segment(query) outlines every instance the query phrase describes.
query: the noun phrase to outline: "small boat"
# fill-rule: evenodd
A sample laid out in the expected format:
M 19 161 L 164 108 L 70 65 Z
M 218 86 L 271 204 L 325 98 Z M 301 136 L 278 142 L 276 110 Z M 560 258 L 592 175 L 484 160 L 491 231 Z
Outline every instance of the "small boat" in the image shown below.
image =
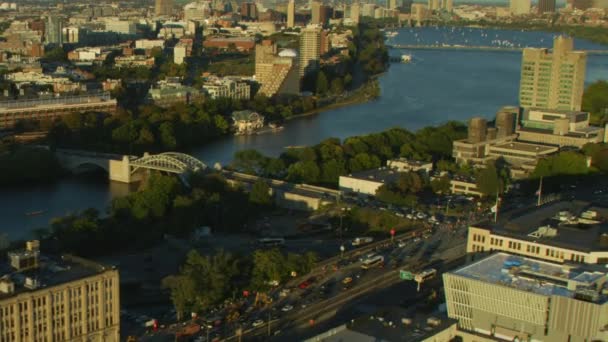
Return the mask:
M 405 55 L 401 55 L 401 63 L 410 63 L 412 60 L 412 56 L 407 54 L 403 54 Z
M 45 210 L 41 210 L 37 211 L 27 212 L 24 214 L 27 216 L 36 216 L 44 214 L 47 211 Z

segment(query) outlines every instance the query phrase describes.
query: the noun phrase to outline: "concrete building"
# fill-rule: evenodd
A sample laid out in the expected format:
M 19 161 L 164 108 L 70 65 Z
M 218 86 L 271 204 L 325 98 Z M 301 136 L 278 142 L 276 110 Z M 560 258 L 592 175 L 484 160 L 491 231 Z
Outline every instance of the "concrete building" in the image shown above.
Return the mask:
M 27 241 L 25 249 L 8 253 L 9 265 L 0 265 L 0 341 L 22 342 L 39 341 L 75 341 L 120 342 L 120 318 L 119 273 L 114 267 L 109 267 L 76 257 L 67 255 L 59 257 L 41 256 L 39 241 Z
M 234 99 L 250 99 L 250 86 L 248 83 L 228 78 L 210 78 L 203 83 L 203 88 L 208 95 L 213 99 L 224 97 Z
M 605 141 L 605 129 L 600 127 L 590 126 L 589 121 L 590 117 L 589 113 L 577 111 L 559 110 L 547 110 L 532 108 L 524 110 L 522 117 L 521 126 L 517 128 L 518 139 L 522 141 L 558 146 L 562 147 L 567 146 L 573 146 L 579 148 L 588 143 L 597 143 Z
M 203 98 L 203 93 L 198 89 L 188 86 L 182 85 L 179 79 L 168 79 L 170 80 L 161 81 L 155 86 L 150 88 L 147 96 L 147 100 L 159 106 L 164 107 L 172 105 L 176 103 L 190 103 L 195 100 Z
M 155 15 L 158 16 L 170 16 L 173 14 L 173 10 L 174 0 L 155 0 Z
M 526 15 L 530 14 L 531 8 L 531 0 L 510 0 L 509 5 L 510 3 L 510 9 L 511 15 L 516 16 Z
M 0 129 L 12 128 L 19 120 L 32 120 L 36 121 L 45 120 L 49 120 L 74 112 L 78 113 L 92 111 L 115 113 L 117 106 L 117 102 L 106 93 L 92 94 L 35 99 L 28 99 L 0 102 Z
M 450 190 L 452 194 L 456 194 L 468 196 L 477 196 L 481 197 L 483 195 L 478 189 L 476 181 L 474 178 L 455 176 L 450 181 Z
M 138 49 L 142 49 L 146 50 L 156 48 L 164 49 L 165 47 L 165 40 L 161 39 L 139 39 L 135 41 L 135 48 Z
M 550 13 L 554 13 L 556 10 L 556 0 L 539 0 L 538 2 L 537 13 L 539 14 Z
M 245 19 L 252 20 L 256 20 L 258 17 L 258 12 L 256 4 L 252 2 L 243 2 L 242 4 L 241 2 L 240 13 L 242 18 Z
M 311 5 L 311 24 L 321 26 L 326 25 L 331 15 L 330 14 L 331 8 L 318 1 L 313 1 Z
M 580 111 L 581 109 L 586 69 L 587 53 L 573 50 L 573 39 L 562 36 L 555 37 L 552 52 L 544 48 L 525 48 L 522 55 L 522 64 L 519 99 L 521 108 L 542 108 L 560 110 Z
M 115 18 L 111 18 L 106 20 L 105 25 L 105 31 L 118 33 L 126 35 L 133 35 L 137 34 L 135 22 L 128 20 L 123 20 Z
M 364 3 L 361 8 L 361 16 L 364 17 L 374 17 L 375 10 L 377 5 L 373 3 Z
M 59 46 L 63 45 L 63 37 L 62 33 L 63 27 L 63 19 L 60 17 L 52 15 L 54 16 L 48 16 L 46 21 L 45 30 L 45 43 Z
M 210 17 L 211 13 L 211 9 L 208 2 L 204 1 L 193 2 L 185 5 L 183 9 L 184 13 L 184 21 L 189 22 L 187 21 L 192 21 L 200 23 L 203 22 Z
M 187 44 L 183 43 L 179 42 L 181 43 L 176 44 L 173 49 L 174 61 L 175 64 L 183 64 L 185 60 L 189 55 L 189 51 L 191 51 L 191 46 Z
M 361 6 L 357 1 L 350 6 L 350 12 L 349 17 L 354 24 L 355 22 L 355 24 L 359 22 L 361 15 Z
M 452 12 L 453 10 L 453 0 L 442 0 L 441 3 L 441 8 L 446 11 L 448 12 Z
M 607 278 L 606 269 L 602 268 L 552 263 L 530 258 L 512 255 L 500 252 L 451 272 L 443 273 L 448 317 L 458 320 L 458 329 L 480 336 L 474 340 L 535 341 L 602 341 L 608 339 L 608 331 L 604 328 L 608 323 L 607 287 L 605 282 Z
M 401 158 L 397 159 L 387 160 L 387 167 L 396 170 L 400 172 L 407 172 L 414 171 L 412 172 L 424 171 L 428 173 L 432 171 L 433 167 L 433 163 L 429 162 L 414 160 L 409 160 L 405 158 Z
M 340 190 L 349 193 L 354 193 L 375 196 L 377 191 L 382 185 L 392 183 L 397 181 L 399 177 L 399 172 L 390 168 L 383 167 L 381 168 L 361 171 L 344 176 L 339 176 L 339 186 Z
M 278 53 L 276 44 L 269 40 L 265 40 L 256 45 L 255 62 L 255 79 L 260 85 L 259 93 L 269 96 L 273 96 L 277 94 L 300 94 L 300 82 L 297 51 L 286 49 Z
M 291 28 L 295 27 L 295 0 L 290 0 L 287 7 L 287 28 Z
M 417 23 L 420 24 L 426 20 L 428 16 L 428 11 L 429 11 L 426 5 L 421 3 L 413 3 L 411 6 L 411 19 Z
M 469 227 L 467 246 L 467 252 L 473 258 L 491 251 L 501 251 L 559 263 L 568 262 L 596 264 L 608 264 L 608 246 L 607 242 L 608 230 L 608 209 L 580 201 L 562 201 L 544 205 L 533 210 L 521 213 L 515 212 L 506 212 L 499 215 L 500 220 L 496 223 L 490 222 L 481 222 Z
M 429 11 L 435 11 L 440 9 L 440 1 L 438 0 L 427 0 L 427 7 Z
M 321 51 L 321 29 L 316 27 L 308 27 L 300 31 L 300 35 L 299 68 L 299 74 L 301 78 L 305 75 L 318 69 L 319 67 Z

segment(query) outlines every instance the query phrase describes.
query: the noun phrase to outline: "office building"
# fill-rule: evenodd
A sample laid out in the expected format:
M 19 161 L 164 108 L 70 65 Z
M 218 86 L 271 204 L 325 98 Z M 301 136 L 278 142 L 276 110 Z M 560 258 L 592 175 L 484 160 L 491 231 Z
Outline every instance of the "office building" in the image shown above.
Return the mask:
M 440 1 L 438 0 L 427 0 L 427 7 L 429 11 L 433 11 L 441 9 L 440 8 Z
M 63 43 L 63 22 L 61 17 L 55 16 L 48 16 L 46 21 L 45 32 L 45 43 L 55 45 L 61 46 Z
M 290 0 L 288 4 L 287 11 L 287 28 L 291 28 L 295 27 L 295 0 Z
M 315 71 L 319 68 L 321 49 L 321 29 L 314 27 L 308 27 L 301 30 L 299 45 L 300 49 L 299 64 L 299 74 L 301 77 L 311 72 Z
M 41 255 L 38 241 L 28 241 L 24 250 L 8 253 L 9 264 L 0 266 L 0 341 L 21 342 L 50 341 L 71 341 L 120 342 L 119 274 L 115 268 L 105 266 L 73 256 L 66 255 L 59 257 Z
M 353 23 L 358 23 L 360 19 L 361 13 L 361 5 L 357 2 L 355 3 L 353 3 L 350 7 L 350 13 L 349 17 Z
M 550 13 L 554 13 L 556 10 L 556 0 L 539 0 L 538 3 L 537 13 L 539 14 Z
M 158 16 L 170 16 L 173 14 L 173 10 L 174 0 L 155 0 L 155 15 Z
M 530 14 L 531 8 L 531 0 L 510 0 L 510 9 L 511 15 L 515 16 L 526 15 Z
M 569 146 L 581 148 L 588 143 L 596 143 L 605 142 L 605 128 L 593 126 L 589 125 L 590 114 L 586 112 L 563 110 L 549 110 L 533 108 L 528 108 L 523 111 L 521 122 L 517 130 L 519 140 L 535 143 L 539 143 L 563 147 Z
M 397 0 L 389 0 L 389 9 L 398 9 L 396 8 L 400 7 Z
M 547 204 L 522 213 L 517 211 L 501 213 L 498 222 L 481 222 L 469 227 L 467 246 L 467 252 L 473 259 L 490 251 L 501 251 L 544 260 L 561 263 L 568 262 L 594 264 L 608 264 L 608 209 L 581 201 L 561 201 Z
M 391 168 L 381 167 L 383 168 L 365 170 L 339 177 L 339 189 L 346 193 L 352 193 L 375 196 L 378 189 L 385 184 L 389 184 L 398 181 L 400 173 L 396 170 Z
M 411 19 L 415 21 L 418 24 L 422 24 L 422 22 L 426 20 L 428 16 L 428 10 L 427 5 L 420 3 L 413 3 L 411 6 Z
M 276 44 L 269 40 L 265 40 L 256 46 L 255 61 L 255 80 L 261 85 L 258 92 L 267 96 L 272 96 L 276 94 L 299 94 L 300 90 L 300 82 L 297 51 L 290 49 L 286 49 L 278 53 Z
M 323 6 L 321 2 L 317 1 L 312 1 L 311 6 L 311 24 L 316 25 L 322 25 L 321 18 L 321 7 Z
M 208 19 L 211 14 L 211 9 L 208 2 L 194 2 L 187 4 L 183 7 L 184 15 L 184 21 L 188 22 L 193 21 L 199 23 L 203 22 Z
M 229 78 L 208 78 L 203 84 L 203 88 L 208 95 L 213 99 L 222 98 L 222 97 L 234 99 L 250 99 L 250 85 L 245 82 Z
M 446 11 L 448 12 L 452 12 L 453 10 L 453 0 L 441 0 L 441 8 Z
M 133 35 L 137 34 L 135 22 L 128 20 L 122 20 L 114 18 L 106 19 L 105 26 L 105 31 L 118 33 L 126 35 Z
M 443 277 L 448 317 L 458 321 L 458 330 L 466 334 L 465 341 L 603 341 L 608 340 L 608 315 L 606 269 L 598 267 L 566 264 L 558 264 L 500 252 L 451 272 L 444 273 Z
M 117 102 L 106 93 L 91 94 L 34 99 L 22 99 L 0 102 L 0 129 L 5 129 L 12 128 L 18 121 L 25 120 L 32 120 L 36 121 L 45 120 L 51 120 L 55 118 L 72 113 L 97 112 L 115 113 L 117 106 Z
M 573 50 L 573 39 L 563 36 L 559 36 L 554 39 L 553 49 L 550 53 L 547 48 L 527 48 L 523 49 L 519 99 L 521 107 L 528 108 L 540 108 L 560 110 L 580 111 L 581 109 L 586 69 L 587 56 L 585 52 Z
M 245 2 L 241 3 L 240 13 L 242 18 L 248 20 L 256 20 L 258 17 L 258 13 L 256 4 L 252 2 Z

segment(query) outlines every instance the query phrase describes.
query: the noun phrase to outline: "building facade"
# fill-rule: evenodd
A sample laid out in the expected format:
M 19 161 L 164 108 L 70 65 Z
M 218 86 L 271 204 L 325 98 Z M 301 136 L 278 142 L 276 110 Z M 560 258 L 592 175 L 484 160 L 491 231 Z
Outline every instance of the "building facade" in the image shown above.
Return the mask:
M 120 317 L 119 274 L 115 268 L 103 266 L 80 258 L 65 255 L 60 258 L 48 257 L 41 261 L 38 241 L 29 241 L 25 250 L 9 253 L 11 269 L 1 268 L 5 273 L 0 279 L 0 342 L 10 342 L 76 341 L 81 342 L 120 342 Z
M 511 15 L 516 16 L 526 15 L 530 14 L 531 8 L 531 0 L 510 0 L 509 5 Z
M 587 56 L 585 52 L 573 50 L 573 39 L 562 36 L 555 37 L 552 52 L 543 48 L 525 48 L 522 55 L 522 63 L 519 98 L 521 107 L 528 108 L 539 108 L 559 110 L 581 111 L 586 69 Z
M 321 28 L 309 27 L 302 30 L 300 35 L 299 68 L 299 75 L 302 77 L 311 72 L 318 70 L 320 62 L 321 46 Z
M 170 16 L 173 14 L 173 10 L 174 0 L 155 0 L 155 15 L 158 16 Z
M 234 99 L 250 99 L 250 86 L 248 83 L 240 81 L 227 78 L 216 78 L 208 81 L 203 84 L 203 88 L 212 99 L 220 98 L 222 97 Z
M 467 243 L 467 253 L 473 258 L 495 251 L 502 251 L 523 256 L 561 263 L 568 262 L 590 264 L 608 264 L 608 248 L 605 244 L 604 232 L 608 227 L 607 223 L 608 213 L 607 209 L 594 206 L 588 203 L 575 201 L 576 202 L 558 202 L 540 207 L 531 212 L 513 216 L 509 212 L 509 222 L 481 222 L 469 227 Z
M 604 329 L 608 322 L 608 306 L 606 292 L 606 269 L 558 264 L 502 253 L 496 253 L 486 258 L 443 275 L 448 317 L 458 320 L 458 329 L 469 332 L 491 339 L 509 341 L 602 341 L 608 339 L 608 330 Z
M 295 27 L 295 0 L 290 0 L 287 7 L 287 28 L 291 28 Z
M 268 96 L 273 96 L 276 94 L 299 94 L 300 90 L 300 82 L 297 53 L 293 50 L 287 49 L 278 53 L 276 44 L 269 40 L 265 40 L 256 45 L 255 62 L 255 79 L 260 85 L 259 93 Z
M 537 13 L 539 14 L 550 13 L 554 13 L 556 9 L 556 0 L 539 0 L 538 4 Z

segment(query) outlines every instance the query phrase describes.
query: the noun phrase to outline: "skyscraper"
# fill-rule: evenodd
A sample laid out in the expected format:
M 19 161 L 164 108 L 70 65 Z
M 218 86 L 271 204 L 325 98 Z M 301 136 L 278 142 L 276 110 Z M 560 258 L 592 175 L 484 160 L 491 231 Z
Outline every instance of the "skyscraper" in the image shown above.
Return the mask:
M 538 14 L 551 13 L 555 12 L 556 6 L 556 0 L 539 0 L 538 3 Z
M 45 38 L 46 44 L 52 44 L 61 46 L 63 43 L 63 34 L 62 36 L 63 23 L 61 18 L 57 16 L 49 16 L 47 18 L 45 30 Z
M 530 13 L 531 4 L 531 0 L 510 0 L 510 10 L 511 14 L 516 16 L 521 15 L 526 15 Z
M 587 56 L 585 52 L 573 50 L 573 38 L 559 36 L 554 39 L 554 44 L 552 52 L 545 48 L 527 48 L 523 50 L 519 98 L 521 107 L 527 108 L 539 108 L 557 110 L 581 111 Z
M 395 9 L 399 7 L 398 5 L 398 1 L 396 0 L 389 0 L 389 9 Z
M 330 8 L 318 1 L 313 1 L 311 5 L 311 24 L 316 25 L 325 25 L 329 18 L 329 14 Z
M 287 27 L 290 28 L 294 27 L 295 25 L 295 2 L 294 0 L 290 0 L 288 4 L 287 11 Z
M 172 15 L 174 1 L 172 0 L 155 0 L 155 15 L 158 16 L 168 16 Z
M 349 17 L 354 23 L 358 23 L 360 18 L 361 7 L 359 3 L 357 2 L 355 3 L 353 3 L 350 7 L 350 13 Z
M 321 45 L 321 28 L 306 28 L 301 31 L 300 38 L 300 47 L 299 74 L 301 77 L 308 73 L 318 69 L 319 65 Z

